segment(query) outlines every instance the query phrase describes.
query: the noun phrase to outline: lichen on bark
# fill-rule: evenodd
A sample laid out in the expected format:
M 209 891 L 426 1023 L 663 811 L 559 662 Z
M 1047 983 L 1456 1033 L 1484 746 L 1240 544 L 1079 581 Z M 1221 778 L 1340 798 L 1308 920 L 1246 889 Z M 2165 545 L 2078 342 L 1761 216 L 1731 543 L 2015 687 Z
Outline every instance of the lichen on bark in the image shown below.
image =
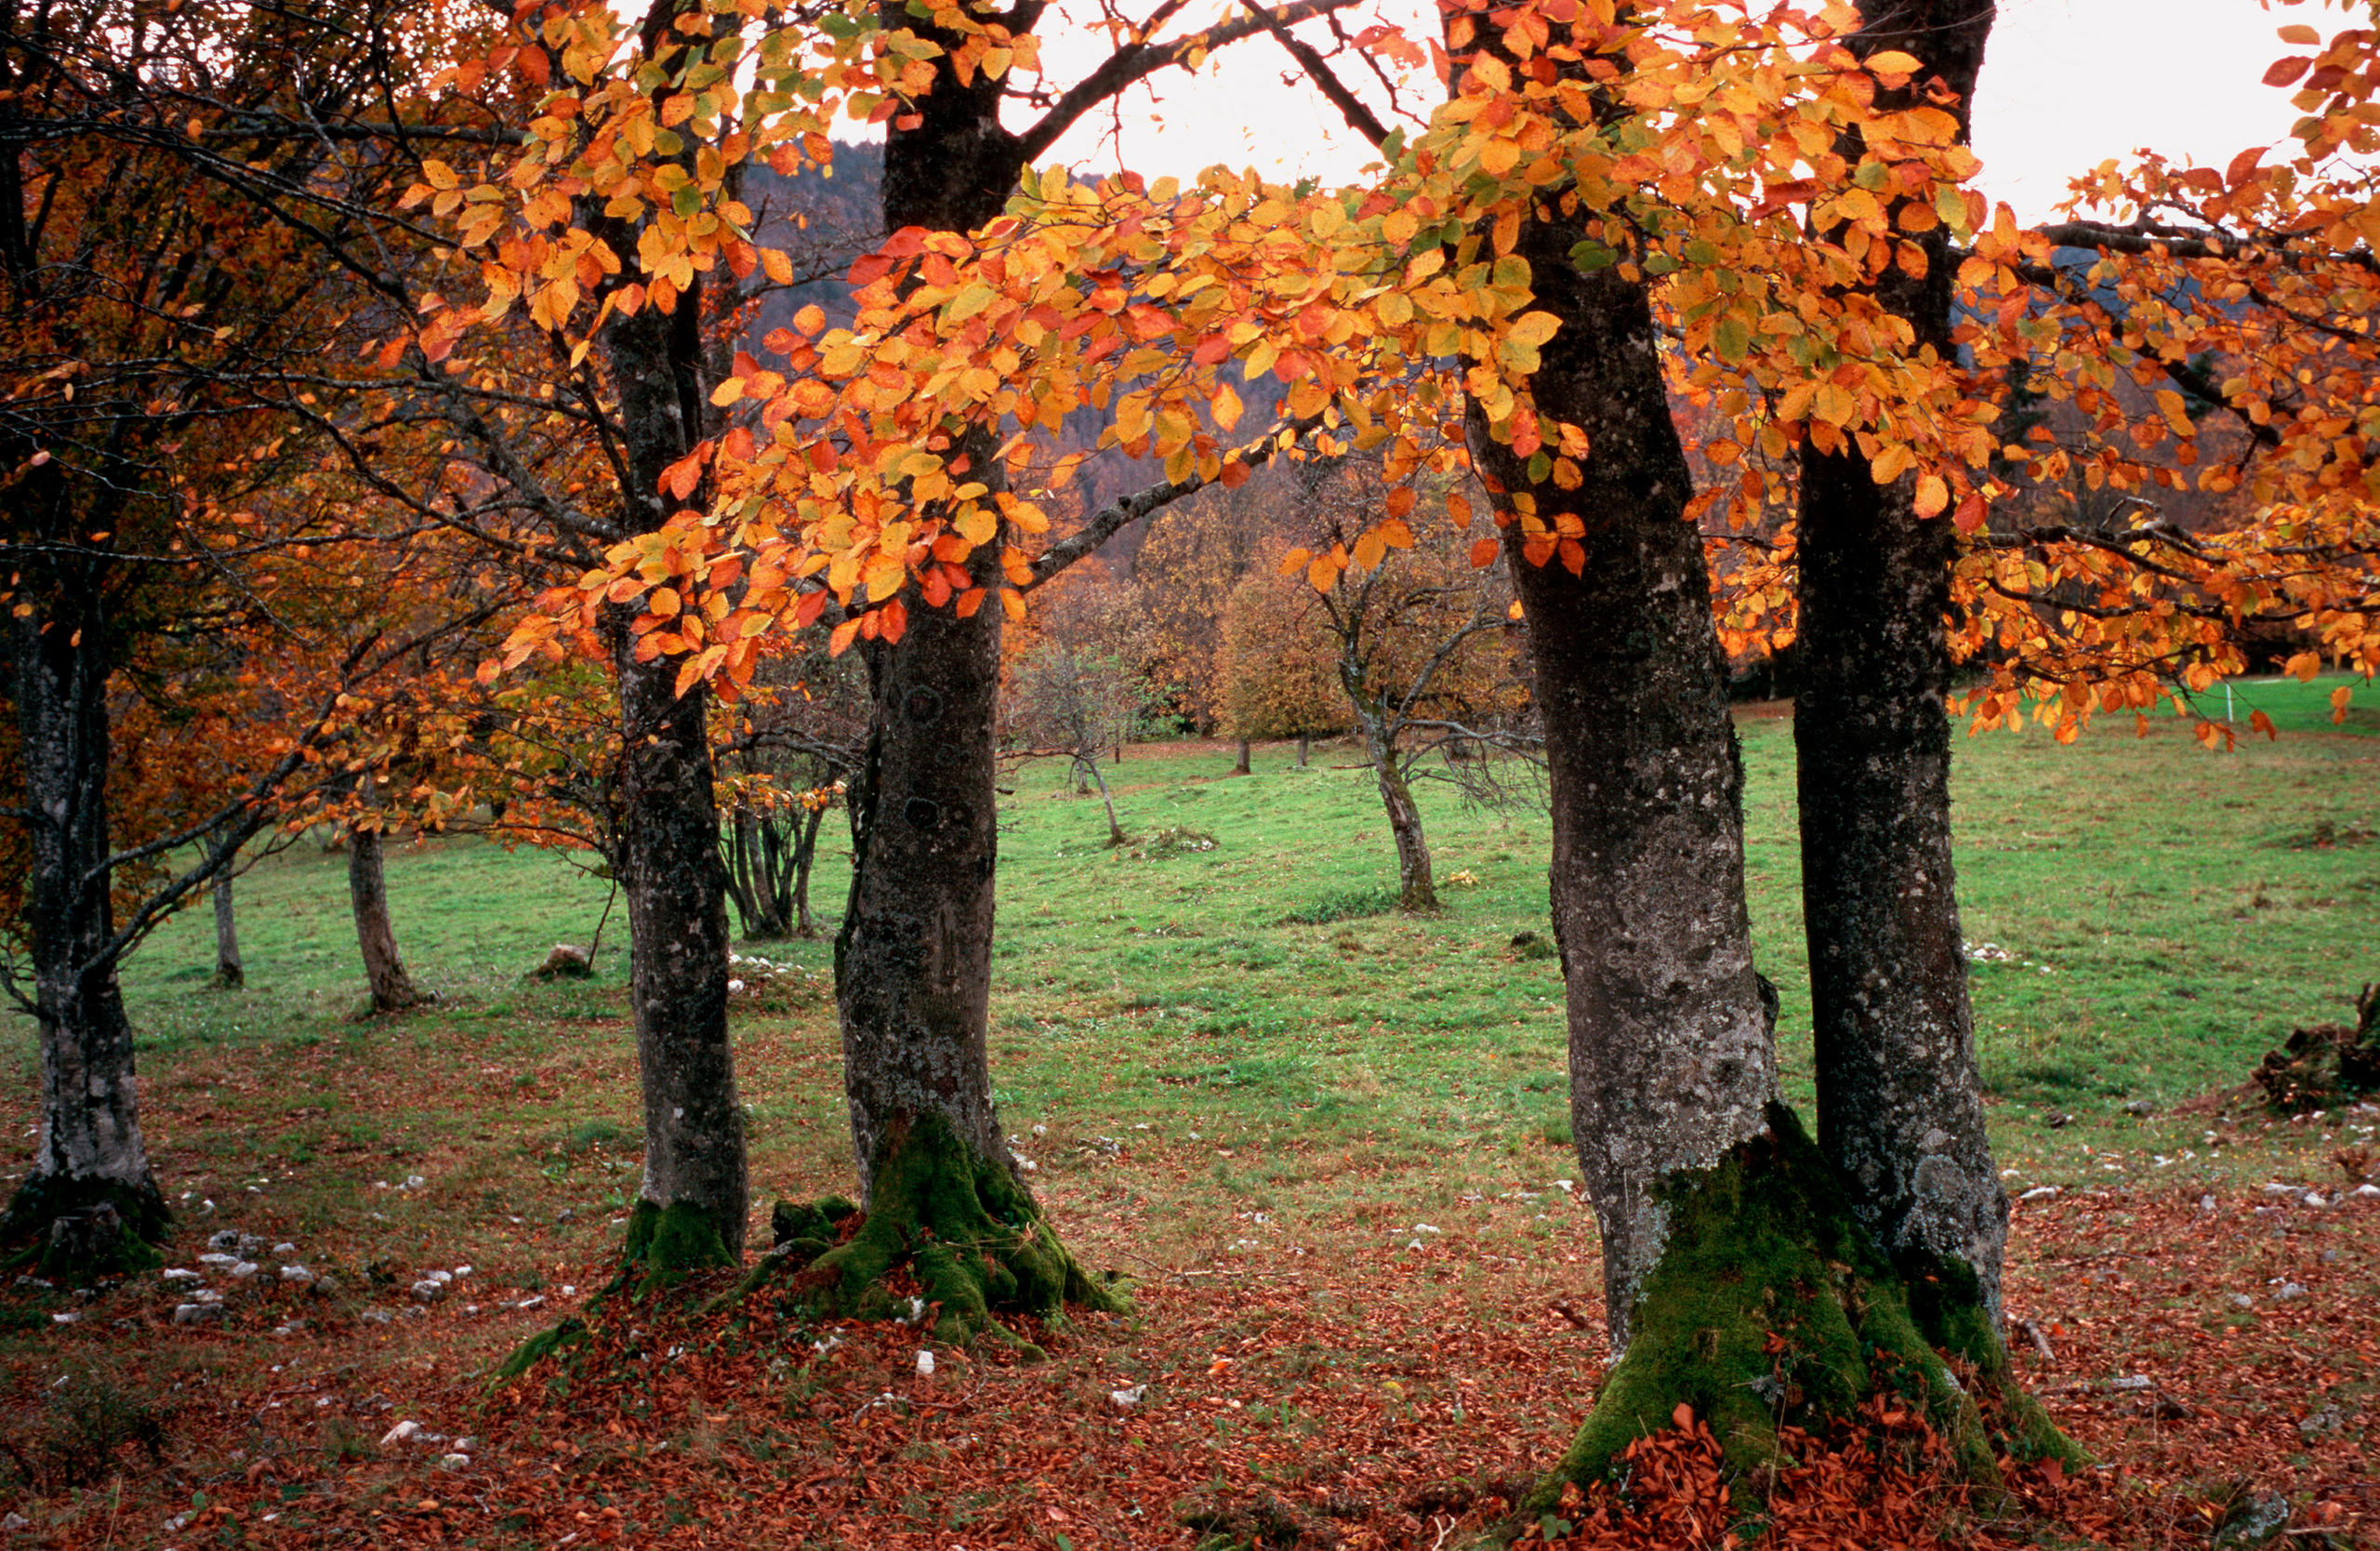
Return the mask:
M 929 1111 L 888 1132 L 879 1143 L 868 1210 L 836 1197 L 807 1204 L 780 1202 L 773 1214 L 777 1246 L 734 1294 L 747 1297 L 770 1287 L 782 1288 L 787 1308 L 811 1319 L 920 1319 L 941 1339 L 962 1343 L 981 1335 L 1010 1341 L 1036 1358 L 1040 1349 L 1009 1333 L 997 1319 L 1003 1315 L 1060 1319 L 1069 1308 L 1112 1313 L 1129 1312 L 1130 1302 L 1121 1292 L 1084 1268 L 1060 1240 L 1032 1197 L 1003 1162 L 983 1158 L 941 1117 Z M 918 1290 L 913 1295 L 893 1292 L 887 1277 L 903 1266 L 914 1276 Z

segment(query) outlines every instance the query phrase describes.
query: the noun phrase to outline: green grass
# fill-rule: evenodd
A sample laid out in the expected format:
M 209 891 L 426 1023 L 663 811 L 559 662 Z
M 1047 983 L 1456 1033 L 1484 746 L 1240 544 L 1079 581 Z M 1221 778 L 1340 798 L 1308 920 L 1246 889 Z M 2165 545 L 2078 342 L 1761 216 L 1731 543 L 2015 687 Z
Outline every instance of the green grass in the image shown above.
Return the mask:
M 1394 911 L 1395 855 L 1370 777 L 1344 749 L 1292 771 L 1287 748 L 1260 750 L 1254 776 L 1230 778 L 1228 753 L 1135 750 L 1110 776 L 1127 829 L 1212 835 L 1211 851 L 1108 849 L 1099 804 L 1075 797 L 1060 765 L 1026 766 L 1004 809 L 991 1059 L 1005 1119 L 1051 1183 L 1132 1196 L 1154 1187 L 1101 1175 L 1117 1144 L 1167 1159 L 1178 1196 L 1236 1208 L 1373 1214 L 1426 1179 L 1432 1197 L 1571 1173 L 1558 965 L 1513 948 L 1515 933 L 1545 930 L 1545 821 L 1466 811 L 1442 784 L 1420 785 L 1440 881 L 1469 873 L 1427 920 Z M 2138 737 L 2111 722 L 2065 749 L 2038 730 L 1962 739 L 1955 757 L 1957 853 L 1967 935 L 2008 953 L 1973 966 L 1980 1060 L 2003 1155 L 2028 1179 L 2083 1166 L 2072 1149 L 2193 1141 L 2197 1121 L 2138 1122 L 2122 1107 L 2236 1084 L 2296 1024 L 2341 1016 L 2360 980 L 2380 976 L 2369 936 L 2380 888 L 2380 728 L 2328 724 L 2327 685 L 2256 683 L 2239 690 L 2290 731 L 2209 754 L 2170 716 Z M 364 996 L 345 901 L 343 859 L 300 843 L 240 882 L 247 991 L 207 991 L 212 933 L 203 908 L 166 925 L 126 974 L 149 1079 L 178 1113 L 168 1173 L 323 1177 L 322 1216 L 351 1211 L 402 1160 L 483 1139 L 456 1167 L 492 1202 L 540 1173 L 560 1200 L 616 1208 L 634 1177 L 633 1049 L 622 1011 L 625 919 L 615 909 L 596 980 L 542 985 L 524 978 L 554 941 L 588 939 L 609 888 L 561 858 L 452 840 L 389 854 L 390 905 L 408 963 L 442 1001 L 402 1021 L 357 1021 Z M 756 1199 L 848 1187 L 832 1005 L 816 980 L 739 1014 L 740 1077 L 756 1136 Z M 1781 1044 L 1789 1097 L 1806 1107 L 1812 1091 L 1789 721 L 1752 716 L 1743 722 L 1752 900 L 1760 962 L 1784 993 Z M 830 825 L 814 895 L 831 918 L 848 861 Z M 824 940 L 760 949 L 823 977 L 830 959 Z M 392 1074 L 381 1086 L 299 1077 L 364 1067 Z M 33 1092 L 31 1039 L 20 1039 L 15 1081 Z M 367 1159 L 324 1172 L 342 1149 Z

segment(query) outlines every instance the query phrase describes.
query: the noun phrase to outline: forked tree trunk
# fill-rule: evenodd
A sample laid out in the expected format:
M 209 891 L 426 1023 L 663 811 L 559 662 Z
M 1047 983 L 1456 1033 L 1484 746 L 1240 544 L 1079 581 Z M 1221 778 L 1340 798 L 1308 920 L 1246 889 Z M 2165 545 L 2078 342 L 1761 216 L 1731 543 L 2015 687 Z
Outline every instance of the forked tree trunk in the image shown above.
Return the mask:
M 376 826 L 351 825 L 348 839 L 348 874 L 351 909 L 375 1013 L 401 1012 L 434 999 L 411 979 L 401 957 L 389 909 L 384 874 L 382 834 Z
M 1915 1394 L 1969 1476 L 1996 1476 L 1981 1413 L 1930 1345 L 1935 1331 L 1979 1323 L 1976 1302 L 1906 1282 L 1851 1213 L 1836 1175 L 1776 1095 L 1773 1027 L 1753 967 L 1743 880 L 1740 776 L 1699 533 L 1683 518 L 1691 479 L 1660 379 L 1660 345 L 1646 291 L 1613 266 L 1583 274 L 1568 261 L 1577 231 L 1548 222 L 1521 229 L 1537 303 L 1562 321 L 1532 385 L 1541 413 L 1583 429 L 1593 451 L 1577 491 L 1541 482 L 1472 414 L 1473 453 L 1512 521 L 1504 530 L 1544 725 L 1554 821 L 1553 912 L 1567 988 L 1574 1134 L 1602 1237 L 1608 1318 L 1617 1359 L 1580 1433 L 1527 1507 L 1552 1507 L 1563 1483 L 1603 1478 L 1631 1442 L 1686 1405 L 1711 1425 L 1746 1505 L 1778 1461 L 1777 1424 L 1849 1418 L 1871 1391 L 1889 1382 Z M 1511 497 L 1525 491 L 1541 520 L 1574 512 L 1582 522 L 1576 575 L 1541 524 L 1533 531 Z
M 245 973 L 238 945 L 231 860 L 226 857 L 223 869 L 215 879 L 211 890 L 218 964 L 210 984 L 217 988 L 236 989 L 245 986 Z
M 1879 486 L 1857 452 L 1825 455 L 1805 447 L 1800 463 L 1800 642 L 1805 668 L 1795 715 L 1805 921 L 1816 1029 L 1818 1145 L 1841 1173 L 1858 1215 L 1914 1278 L 1952 1270 L 1976 1279 L 1989 1322 L 1996 1328 L 2008 1210 L 1984 1124 L 1950 835 L 1947 612 L 1955 543 L 1950 518 L 1921 519 L 1914 509 L 1914 473 Z M 1963 136 L 1993 14 L 1990 0 L 1869 0 L 1856 50 L 1907 49 L 1956 97 Z M 1877 301 L 1913 325 L 1918 344 L 1950 360 L 1954 260 L 1941 227 L 1915 239 L 1930 261 L 1922 279 L 1894 267 L 1876 284 Z
M 9 630 L 30 865 L 26 903 L 41 1072 L 41 1107 L 31 1171 L 0 1217 L 0 1244 L 31 1246 L 50 1274 L 75 1278 L 154 1265 L 169 1215 L 147 1160 L 139 1123 L 133 1039 L 117 984 L 110 869 L 108 679 L 111 669 L 108 625 L 96 563 L 69 561 L 18 598 L 32 607 L 10 613 Z

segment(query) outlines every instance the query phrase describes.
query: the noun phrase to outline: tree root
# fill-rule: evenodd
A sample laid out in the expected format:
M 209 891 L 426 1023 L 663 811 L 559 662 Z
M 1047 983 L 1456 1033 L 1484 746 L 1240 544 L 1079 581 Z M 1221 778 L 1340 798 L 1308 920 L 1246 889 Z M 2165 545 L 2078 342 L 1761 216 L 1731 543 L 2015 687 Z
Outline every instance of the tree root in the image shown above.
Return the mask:
M 783 1287 L 788 1310 L 811 1318 L 904 1319 L 931 1323 L 939 1338 L 958 1343 L 983 1336 L 1010 1343 L 1035 1359 L 1040 1349 L 1004 1330 L 995 1316 L 1018 1314 L 1057 1319 L 1070 1307 L 1121 1314 L 1130 1300 L 1079 1266 L 1043 1218 L 1038 1205 L 1003 1165 L 977 1157 L 939 1116 L 926 1115 L 886 1134 L 876 1169 L 872 1209 L 865 1213 L 838 1197 L 805 1205 L 780 1201 L 774 1213 L 776 1245 L 761 1265 L 721 1302 L 747 1297 L 771 1285 Z M 919 1292 L 905 1299 L 886 1288 L 887 1274 L 905 1265 L 915 1277 Z
M 1633 1338 L 1568 1451 L 1522 1505 L 1529 1516 L 1553 1510 L 1566 1487 L 1610 1479 L 1631 1443 L 1670 1425 L 1681 1404 L 1709 1424 L 1738 1504 L 1753 1513 L 1784 1460 L 1779 1428 L 1816 1430 L 1858 1414 L 1862 1402 L 1877 1392 L 1897 1392 L 1942 1441 L 1964 1479 L 1990 1491 L 2000 1486 L 1997 1456 L 2083 1458 L 2018 1385 L 1971 1274 L 1957 1266 L 1896 1267 L 1859 1226 L 1831 1171 L 1789 1108 L 1772 1104 L 1764 1133 L 1739 1146 L 1711 1170 L 1673 1183 L 1662 1194 L 1671 1233 L 1660 1261 L 1635 1295 Z
M 34 1269 L 43 1277 L 80 1285 L 103 1277 L 130 1274 L 156 1268 L 165 1263 L 158 1247 L 165 1239 L 172 1214 L 155 1186 L 136 1186 L 111 1180 L 74 1178 L 36 1173 L 22 1182 L 0 1220 L 0 1266 Z

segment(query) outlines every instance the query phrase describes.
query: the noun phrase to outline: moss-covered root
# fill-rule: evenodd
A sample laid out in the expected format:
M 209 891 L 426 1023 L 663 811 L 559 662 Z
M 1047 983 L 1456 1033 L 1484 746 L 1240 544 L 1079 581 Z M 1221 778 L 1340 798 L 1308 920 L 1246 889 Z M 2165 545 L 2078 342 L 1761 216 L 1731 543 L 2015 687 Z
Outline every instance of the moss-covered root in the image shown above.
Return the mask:
M 628 1226 L 621 1277 L 605 1292 L 630 1292 L 639 1296 L 675 1285 L 692 1272 L 736 1267 L 739 1259 L 729 1249 L 716 1215 L 700 1207 L 684 1201 L 662 1205 L 641 1198 L 632 1209 Z
M 164 1264 L 160 1250 L 172 1218 L 162 1195 L 153 1185 L 134 1186 L 116 1181 L 34 1173 L 19 1187 L 0 1219 L 0 1265 L 13 1269 L 31 1267 L 46 1278 L 80 1286 L 101 1278 L 151 1270 Z
M 1054 1318 L 1069 1307 L 1123 1313 L 1129 1300 L 1085 1271 L 1057 1238 L 1032 1198 L 1003 1165 L 977 1155 L 940 1117 L 929 1114 L 889 1132 L 879 1152 L 869 1211 L 863 1214 L 839 1198 L 804 1207 L 781 1202 L 774 1213 L 777 1250 L 751 1280 L 784 1279 L 797 1306 L 814 1317 L 910 1318 L 918 1311 L 885 1287 L 887 1273 L 906 1264 L 917 1279 L 919 1299 L 942 1338 L 961 1343 L 980 1334 L 1012 1340 L 994 1318 L 1003 1314 Z
M 1632 1310 L 1633 1337 L 1579 1435 L 1526 1507 L 1535 1513 L 1552 1507 L 1565 1483 L 1605 1479 L 1630 1442 L 1668 1425 L 1681 1401 L 1712 1426 L 1740 1502 L 1757 1502 L 1779 1460 L 1776 1429 L 1786 1422 L 1812 1429 L 1855 1415 L 1860 1400 L 1878 1388 L 1897 1388 L 1920 1407 L 1969 1480 L 1996 1486 L 1995 1441 L 1974 1397 L 1937 1353 L 1930 1334 L 1956 1330 L 1963 1338 L 1948 1344 L 1978 1371 L 1989 1368 L 1984 1353 L 1998 1353 L 1995 1375 L 2005 1379 L 2006 1363 L 1977 1298 L 1975 1281 L 1938 1278 L 1924 1284 L 1925 1326 L 1913 1314 L 1910 1283 L 1858 1226 L 1831 1168 L 1788 1108 L 1772 1104 L 1765 1129 L 1706 1172 L 1673 1182 L 1662 1194 L 1669 1237 L 1658 1266 L 1637 1291 Z

